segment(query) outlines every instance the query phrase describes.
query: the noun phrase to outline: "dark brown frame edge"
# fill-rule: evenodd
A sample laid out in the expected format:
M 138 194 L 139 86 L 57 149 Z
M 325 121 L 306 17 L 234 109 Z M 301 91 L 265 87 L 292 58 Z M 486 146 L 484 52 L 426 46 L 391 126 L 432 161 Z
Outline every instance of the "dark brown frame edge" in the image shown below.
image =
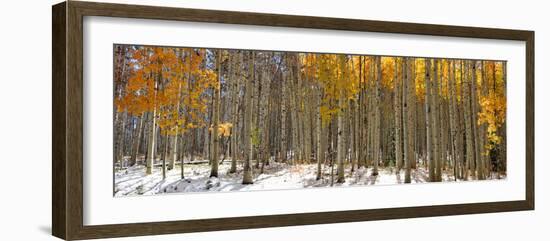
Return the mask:
M 534 210 L 534 31 L 452 26 L 395 22 L 283 15 L 146 6 L 72 1 L 58 3 L 52 7 L 52 155 L 52 235 L 68 240 L 179 233 L 254 228 L 348 222 L 420 217 L 529 210 Z M 464 204 L 324 212 L 194 220 L 88 226 L 83 226 L 83 69 L 83 16 L 101 16 L 237 24 L 325 29 L 458 37 L 525 41 L 526 45 L 526 185 L 525 200 Z

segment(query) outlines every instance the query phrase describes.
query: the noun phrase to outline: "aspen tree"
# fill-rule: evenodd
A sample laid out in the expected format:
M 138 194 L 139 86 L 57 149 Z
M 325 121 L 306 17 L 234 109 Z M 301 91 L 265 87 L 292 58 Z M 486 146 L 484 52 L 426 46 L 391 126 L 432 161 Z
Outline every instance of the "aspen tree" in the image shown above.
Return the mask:
M 222 57 L 222 50 L 218 50 L 216 54 L 216 69 L 218 78 L 218 82 L 214 85 L 213 89 L 214 95 L 214 99 L 212 105 L 213 105 L 212 128 L 211 134 L 212 144 L 211 151 L 212 149 L 211 160 L 211 170 L 210 177 L 218 177 L 218 168 L 219 162 L 218 164 L 219 150 L 218 152 L 219 146 L 219 137 L 218 130 L 220 123 L 220 103 L 221 89 L 222 69 L 221 65 Z
M 252 105 L 253 97 L 254 71 L 254 67 L 255 55 L 254 51 L 249 51 L 248 77 L 245 86 L 245 114 L 244 127 L 246 148 L 245 150 L 246 152 L 244 166 L 243 179 L 242 184 L 253 184 L 252 175 L 252 170 L 250 162 L 253 154 L 252 135 L 251 129 L 253 112 Z
M 402 109 L 401 85 L 402 81 L 399 81 L 398 74 L 398 57 L 394 58 L 395 62 L 394 85 L 394 109 L 395 113 L 394 117 L 395 121 L 395 138 L 394 136 L 395 144 L 395 153 L 396 159 L 395 157 L 397 172 L 399 172 L 402 167 L 403 157 L 403 153 L 402 146 L 403 146 L 401 129 L 403 120 Z

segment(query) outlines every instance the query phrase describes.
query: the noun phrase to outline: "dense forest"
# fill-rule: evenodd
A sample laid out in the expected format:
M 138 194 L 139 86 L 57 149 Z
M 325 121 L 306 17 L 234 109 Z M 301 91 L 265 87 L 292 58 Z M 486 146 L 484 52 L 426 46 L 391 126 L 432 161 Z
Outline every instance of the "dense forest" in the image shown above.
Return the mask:
M 497 179 L 506 178 L 506 65 L 505 61 L 309 53 L 120 45 L 114 45 L 114 146 L 115 196 L 173 192 L 252 190 L 309 187 Z

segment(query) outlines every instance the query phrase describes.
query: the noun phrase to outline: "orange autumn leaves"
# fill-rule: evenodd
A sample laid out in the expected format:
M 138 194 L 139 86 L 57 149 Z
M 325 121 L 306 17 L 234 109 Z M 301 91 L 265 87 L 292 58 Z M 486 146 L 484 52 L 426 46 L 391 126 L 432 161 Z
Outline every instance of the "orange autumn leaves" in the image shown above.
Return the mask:
M 187 48 L 153 47 L 137 47 L 130 50 L 130 77 L 127 82 L 126 93 L 114 101 L 118 112 L 126 112 L 138 116 L 148 112 L 154 114 L 163 135 L 174 135 L 185 132 L 193 128 L 204 126 L 204 120 L 203 116 L 207 107 L 207 96 L 203 93 L 211 88 L 219 86 L 217 72 L 203 67 L 207 54 L 205 49 L 199 50 Z

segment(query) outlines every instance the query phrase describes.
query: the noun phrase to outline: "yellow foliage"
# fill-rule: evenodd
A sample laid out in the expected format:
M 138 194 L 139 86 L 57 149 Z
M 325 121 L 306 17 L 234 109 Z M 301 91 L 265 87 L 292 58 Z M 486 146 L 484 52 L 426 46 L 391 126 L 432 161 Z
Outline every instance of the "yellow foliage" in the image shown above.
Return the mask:
M 226 122 L 224 123 L 222 123 L 218 124 L 217 129 L 217 135 L 220 137 L 227 137 L 231 136 L 231 132 L 233 125 L 232 123 Z M 209 131 L 212 131 L 213 126 L 209 126 Z
M 359 79 L 356 75 L 357 70 L 354 67 L 354 61 L 358 61 L 358 59 L 347 55 L 321 54 L 317 56 L 318 76 L 317 80 L 319 85 L 323 90 L 323 97 L 320 108 L 321 118 L 324 124 L 331 119 L 333 115 L 338 114 L 341 109 L 346 108 L 349 103 L 347 100 L 352 100 L 356 98 L 359 91 Z
M 203 49 L 160 47 L 137 47 L 130 52 L 130 74 L 123 93 L 115 95 L 115 107 L 118 112 L 126 111 L 130 114 L 138 116 L 144 113 L 157 113 L 158 124 L 165 135 L 177 135 L 192 129 L 205 126 L 205 117 L 210 95 L 206 92 L 213 89 L 219 90 L 221 84 L 216 70 L 208 66 L 209 52 Z M 319 110 L 323 126 L 343 110 L 348 107 L 349 103 L 358 99 L 361 89 L 371 92 L 377 77 L 375 57 L 339 54 L 296 54 L 290 65 L 299 63 L 301 67 L 297 73 L 309 88 L 319 90 L 322 97 Z M 477 101 L 479 101 L 478 125 L 487 124 L 488 150 L 501 142 L 501 138 L 497 135 L 499 128 L 504 124 L 506 114 L 505 71 L 505 61 L 483 61 L 483 65 L 478 64 L 476 69 Z M 456 97 L 457 104 L 461 104 L 463 81 L 474 77 L 467 71 L 461 71 L 462 61 L 456 60 L 441 59 L 432 65 L 433 70 L 438 70 L 439 97 L 449 101 Z M 381 57 L 381 88 L 386 91 L 391 91 L 396 86 L 395 79 L 400 80 L 404 77 L 402 66 L 405 58 L 399 57 Z M 411 82 L 414 86 L 418 101 L 425 101 L 425 58 L 411 58 Z M 232 123 L 222 123 L 217 126 L 219 136 L 226 137 L 231 135 Z M 451 96 L 449 83 L 453 76 L 455 84 L 455 96 Z M 296 107 L 303 109 L 305 103 L 299 102 Z
M 490 144 L 495 145 L 500 143 L 501 139 L 497 134 L 498 128 L 504 124 L 506 116 L 506 100 L 504 96 L 492 93 L 487 96 L 481 97 L 480 103 L 481 109 L 478 115 L 478 125 L 485 123 L 487 124 L 487 136 Z

